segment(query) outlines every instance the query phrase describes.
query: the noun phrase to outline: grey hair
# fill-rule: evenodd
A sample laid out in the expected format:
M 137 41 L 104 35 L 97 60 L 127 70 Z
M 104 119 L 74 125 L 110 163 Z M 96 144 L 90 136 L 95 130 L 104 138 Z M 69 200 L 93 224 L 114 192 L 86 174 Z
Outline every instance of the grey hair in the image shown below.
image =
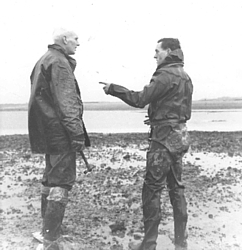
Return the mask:
M 62 28 L 57 28 L 59 29 L 55 29 L 53 33 L 53 37 L 52 35 L 54 43 L 57 43 L 61 41 L 61 40 L 64 36 L 68 36 L 74 33 L 73 31 L 70 31 L 66 29 Z

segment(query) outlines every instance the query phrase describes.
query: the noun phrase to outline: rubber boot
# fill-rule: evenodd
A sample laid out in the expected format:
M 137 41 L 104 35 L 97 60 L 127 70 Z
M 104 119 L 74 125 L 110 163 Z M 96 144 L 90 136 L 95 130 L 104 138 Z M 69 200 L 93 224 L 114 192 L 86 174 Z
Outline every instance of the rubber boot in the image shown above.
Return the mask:
M 42 194 L 41 197 L 41 209 L 42 225 L 42 233 L 43 235 L 44 223 L 44 219 L 47 206 L 48 202 L 47 197 L 49 196 L 45 194 Z
M 47 200 L 48 195 L 44 194 L 42 194 L 41 197 L 41 211 L 42 223 L 42 227 L 41 232 L 37 232 L 33 233 L 33 237 L 40 242 L 41 242 L 42 244 L 44 239 L 43 239 L 45 228 L 45 215 L 48 202 L 48 198 Z M 60 233 L 61 235 L 65 234 L 66 229 L 65 228 L 62 224 L 62 220 L 61 222 L 61 226 Z M 62 219 L 63 221 L 63 218 Z
M 50 190 L 50 187 L 49 187 L 42 185 L 41 188 L 41 210 L 42 224 L 42 228 L 40 232 L 36 232 L 32 233 L 32 234 L 34 238 L 35 239 L 40 242 L 43 243 L 43 238 L 44 230 L 43 232 L 44 226 L 44 218 L 47 205 L 48 201 L 47 198 L 49 194 Z
M 44 239 L 46 239 L 50 241 L 54 241 L 60 237 L 61 227 L 62 222 L 64 215 L 65 209 L 65 205 L 59 202 L 53 201 L 48 201 L 47 209 L 46 210 L 44 220 Z
M 50 189 L 50 191 L 49 195 L 47 199 L 48 201 L 45 213 L 44 220 L 44 240 L 53 241 L 57 240 L 60 236 L 61 229 L 61 225 L 63 220 L 64 215 L 66 206 L 68 201 L 68 192 L 66 189 L 59 187 L 54 187 Z
M 41 214 L 42 220 L 44 218 L 46 209 L 47 207 L 48 200 L 47 199 L 48 195 L 44 194 L 41 194 Z
M 42 223 L 42 232 L 41 230 L 42 235 L 44 234 L 43 229 L 44 231 L 44 219 L 47 206 L 48 201 L 47 199 L 48 195 L 44 194 L 42 194 L 41 197 L 41 216 L 43 220 Z M 62 235 L 66 234 L 67 229 L 66 228 L 64 225 L 61 225 L 61 233 Z
M 43 234 L 44 222 L 45 212 L 47 207 L 48 201 L 47 197 L 49 196 L 50 191 L 50 187 L 49 187 L 42 185 L 41 188 L 41 209 L 42 225 L 42 229 L 41 233 Z

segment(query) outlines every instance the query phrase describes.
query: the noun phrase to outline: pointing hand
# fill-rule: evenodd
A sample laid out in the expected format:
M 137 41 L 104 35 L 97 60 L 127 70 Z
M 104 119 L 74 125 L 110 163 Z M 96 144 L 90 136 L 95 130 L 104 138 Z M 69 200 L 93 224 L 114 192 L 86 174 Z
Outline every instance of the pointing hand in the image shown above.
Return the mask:
M 106 94 L 108 94 L 108 92 L 110 85 L 109 83 L 101 82 L 98 83 L 104 85 L 103 89 Z

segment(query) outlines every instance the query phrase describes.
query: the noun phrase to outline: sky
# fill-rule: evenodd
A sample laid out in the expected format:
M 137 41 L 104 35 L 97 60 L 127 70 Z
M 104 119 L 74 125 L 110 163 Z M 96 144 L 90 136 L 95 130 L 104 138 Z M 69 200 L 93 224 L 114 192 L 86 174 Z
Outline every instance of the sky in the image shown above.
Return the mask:
M 77 62 L 75 74 L 81 90 L 83 102 L 118 101 L 115 97 L 105 95 L 98 81 L 103 81 L 122 85 L 134 91 L 140 91 L 148 84 L 156 66 L 154 55 L 156 44 L 160 38 L 171 37 L 179 39 L 185 56 L 185 62 L 184 69 L 191 77 L 194 87 L 193 99 L 195 100 L 224 97 L 242 97 L 242 46 L 242 0 L 227 1 L 223 0 L 175 0 L 171 1 L 153 0 L 146 1 L 142 0 L 53 0 L 9 0 L 1 2 L 0 7 L 1 52 L 0 69 L 0 103 L 27 103 L 30 95 L 30 74 L 36 62 L 47 50 L 47 46 L 53 43 L 52 38 L 53 31 L 57 28 L 64 28 L 72 30 L 78 35 L 80 44 L 74 56 Z

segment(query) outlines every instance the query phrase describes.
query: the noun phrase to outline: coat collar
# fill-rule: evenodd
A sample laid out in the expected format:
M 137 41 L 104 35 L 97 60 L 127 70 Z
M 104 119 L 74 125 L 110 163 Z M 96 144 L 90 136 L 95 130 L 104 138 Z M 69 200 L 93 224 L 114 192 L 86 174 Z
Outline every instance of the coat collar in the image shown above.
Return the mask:
M 64 49 L 59 45 L 57 44 L 51 44 L 53 45 L 48 45 L 48 49 L 53 49 L 58 51 L 64 55 L 67 59 L 73 71 L 75 70 L 76 66 L 76 60 L 65 53 Z
M 158 66 L 156 70 L 157 70 L 166 66 L 170 66 L 177 65 L 183 66 L 184 64 L 184 58 L 183 51 L 181 49 L 177 49 L 173 51 L 171 51 L 171 53 L 165 58 L 164 62 L 159 65 Z

